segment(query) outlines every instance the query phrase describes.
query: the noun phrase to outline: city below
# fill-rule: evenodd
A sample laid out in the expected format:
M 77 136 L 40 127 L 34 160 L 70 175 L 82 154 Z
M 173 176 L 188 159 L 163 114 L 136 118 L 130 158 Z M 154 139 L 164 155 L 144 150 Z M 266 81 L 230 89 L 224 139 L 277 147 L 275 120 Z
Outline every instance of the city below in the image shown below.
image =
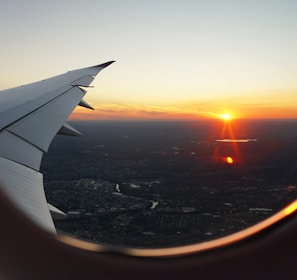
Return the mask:
M 83 133 L 83 137 L 56 136 L 49 152 L 44 157 L 41 170 L 44 174 L 44 184 L 48 201 L 66 213 L 68 218 L 54 221 L 58 231 L 86 240 L 115 245 L 150 248 L 180 246 L 209 240 L 224 236 L 246 228 L 270 216 L 297 198 L 297 146 L 297 122 L 293 120 L 232 121 L 204 120 L 196 121 L 118 121 L 76 122 L 71 124 Z

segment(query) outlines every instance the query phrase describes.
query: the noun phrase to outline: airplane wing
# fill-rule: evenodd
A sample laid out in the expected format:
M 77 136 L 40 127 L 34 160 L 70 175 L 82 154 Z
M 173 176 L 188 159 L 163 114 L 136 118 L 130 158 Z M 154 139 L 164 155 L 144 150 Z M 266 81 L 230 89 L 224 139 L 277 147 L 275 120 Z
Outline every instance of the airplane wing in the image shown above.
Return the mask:
M 0 183 L 1 187 L 7 196 L 14 202 L 16 206 L 43 228 L 55 233 L 55 229 L 50 212 L 51 211 L 58 216 L 64 214 L 56 208 L 47 204 L 43 184 L 43 177 L 39 170 L 43 153 L 48 151 L 49 146 L 52 140 L 57 133 L 69 135 L 79 135 L 80 133 L 65 122 L 67 118 L 77 105 L 83 106 L 91 109 L 93 108 L 82 99 L 86 92 L 84 87 L 88 87 L 100 71 L 115 61 L 111 61 L 98 65 L 72 71 L 38 82 L 2 91 L 0 91 Z

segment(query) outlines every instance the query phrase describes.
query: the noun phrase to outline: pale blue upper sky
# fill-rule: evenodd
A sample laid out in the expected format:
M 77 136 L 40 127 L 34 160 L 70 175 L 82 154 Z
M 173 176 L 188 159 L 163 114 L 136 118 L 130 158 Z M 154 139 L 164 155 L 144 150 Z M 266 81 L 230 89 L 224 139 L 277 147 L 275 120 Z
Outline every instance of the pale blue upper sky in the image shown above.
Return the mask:
M 1 4 L 0 17 L 1 52 L 0 89 L 31 82 L 74 69 L 113 60 L 118 61 L 101 73 L 95 83 L 96 88 L 90 92 L 90 99 L 94 101 L 158 104 L 169 102 L 199 102 L 241 96 L 260 97 L 264 100 L 271 96 L 278 98 L 283 94 L 290 98 L 297 93 L 297 1 L 293 0 L 139 0 L 78 1 L 54 0 L 47 1 L 29 0 L 23 1 L 11 0 Z

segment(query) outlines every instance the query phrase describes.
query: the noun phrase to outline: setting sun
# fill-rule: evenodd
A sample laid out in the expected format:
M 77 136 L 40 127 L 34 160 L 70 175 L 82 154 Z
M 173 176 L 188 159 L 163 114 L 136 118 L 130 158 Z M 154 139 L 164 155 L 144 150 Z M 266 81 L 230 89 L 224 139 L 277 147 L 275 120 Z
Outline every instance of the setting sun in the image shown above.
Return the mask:
M 221 117 L 223 120 L 227 120 L 226 121 L 231 119 L 231 115 L 228 113 L 224 113 L 226 114 L 222 114 Z

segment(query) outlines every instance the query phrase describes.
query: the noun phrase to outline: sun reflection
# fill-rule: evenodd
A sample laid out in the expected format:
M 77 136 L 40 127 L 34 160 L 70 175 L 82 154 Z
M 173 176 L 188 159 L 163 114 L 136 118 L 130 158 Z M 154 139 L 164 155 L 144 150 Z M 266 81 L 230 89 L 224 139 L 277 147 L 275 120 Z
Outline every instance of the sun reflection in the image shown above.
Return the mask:
M 221 127 L 220 138 L 216 140 L 216 146 L 213 153 L 213 159 L 221 161 L 229 165 L 233 165 L 235 163 L 241 163 L 243 162 L 241 153 L 240 148 L 240 143 L 244 142 L 255 141 L 255 139 L 239 139 L 235 136 L 238 134 L 238 123 L 235 121 L 230 121 L 233 117 L 228 113 L 223 114 L 219 117 L 225 121 L 220 123 Z
M 296 201 L 292 203 L 287 207 L 283 210 L 283 213 L 286 215 L 288 215 L 294 212 L 295 210 L 296 212 L 297 206 L 297 201 Z

